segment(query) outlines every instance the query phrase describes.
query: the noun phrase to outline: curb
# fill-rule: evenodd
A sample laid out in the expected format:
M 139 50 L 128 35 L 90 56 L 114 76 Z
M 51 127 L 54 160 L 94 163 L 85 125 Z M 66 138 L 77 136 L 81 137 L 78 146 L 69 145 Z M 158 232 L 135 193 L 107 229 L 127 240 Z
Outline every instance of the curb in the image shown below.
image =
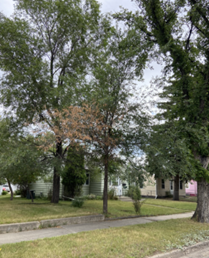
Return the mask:
M 149 258 L 178 258 L 183 257 L 188 254 L 192 252 L 195 252 L 201 249 L 204 249 L 204 247 L 208 247 L 209 243 L 208 239 L 207 241 L 201 242 L 189 247 L 183 248 L 183 250 L 174 250 L 170 252 L 161 254 L 158 254 L 153 256 L 149 256 Z
M 144 218 L 148 216 L 143 216 L 145 217 L 138 215 L 135 216 L 128 216 L 113 218 L 106 218 L 103 220 L 108 221 L 120 220 L 127 219 L 142 218 Z
M 38 221 L 34 221 L 30 222 L 18 223 L 8 224 L 4 224 L 0 225 L 0 234 L 10 233 L 14 233 L 18 232 L 31 230 L 38 229 L 40 225 L 40 222 Z
M 93 222 L 97 222 L 104 221 L 105 217 L 104 215 L 100 214 L 96 215 L 85 216 L 75 217 L 71 217 L 55 219 L 47 220 L 35 221 L 19 223 L 8 224 L 4 224 L 0 225 L 0 234 L 11 233 L 16 233 L 18 232 L 31 230 L 45 228 L 50 227 L 54 227 L 64 225 L 80 224 L 84 223 Z

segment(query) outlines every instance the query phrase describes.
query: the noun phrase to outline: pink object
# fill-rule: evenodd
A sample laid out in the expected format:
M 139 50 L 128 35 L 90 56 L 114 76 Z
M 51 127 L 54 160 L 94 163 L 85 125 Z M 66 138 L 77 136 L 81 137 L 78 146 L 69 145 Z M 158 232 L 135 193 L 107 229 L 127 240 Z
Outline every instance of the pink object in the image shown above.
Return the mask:
M 191 180 L 191 181 L 187 183 L 186 188 L 186 194 L 192 196 L 197 196 L 197 182 L 193 180 Z

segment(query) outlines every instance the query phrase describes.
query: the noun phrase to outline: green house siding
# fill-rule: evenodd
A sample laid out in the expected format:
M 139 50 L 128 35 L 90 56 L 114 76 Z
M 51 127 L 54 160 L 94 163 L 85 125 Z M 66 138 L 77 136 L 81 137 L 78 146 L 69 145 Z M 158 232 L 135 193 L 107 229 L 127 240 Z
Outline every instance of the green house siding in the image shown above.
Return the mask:
M 35 190 L 35 196 L 39 197 L 41 193 L 42 193 L 44 197 L 47 197 L 50 190 L 52 190 L 52 183 L 47 182 L 47 183 L 40 179 L 41 180 L 36 181 L 36 182 L 31 184 L 30 187 L 31 190 Z M 60 198 L 62 198 L 63 194 L 63 186 L 60 182 Z
M 97 173 L 99 174 L 90 175 L 89 180 L 89 185 L 84 184 L 82 187 L 82 195 L 86 195 L 93 194 L 97 196 L 101 196 L 103 195 L 104 181 L 104 177 L 103 173 Z M 47 197 L 50 190 L 51 189 L 52 191 L 52 183 L 44 182 L 45 181 L 41 179 L 31 184 L 30 187 L 31 190 L 35 190 L 35 194 L 38 198 L 41 194 L 42 193 L 44 197 Z M 64 187 L 60 182 L 60 198 L 64 197 L 63 196 L 63 193 Z
M 102 196 L 103 194 L 104 182 L 104 178 L 103 173 L 99 173 L 90 177 L 90 181 L 89 194 L 94 194 L 98 196 Z
M 89 185 L 83 185 L 82 188 L 82 195 L 84 195 L 85 196 L 90 194 L 89 189 L 90 188 Z

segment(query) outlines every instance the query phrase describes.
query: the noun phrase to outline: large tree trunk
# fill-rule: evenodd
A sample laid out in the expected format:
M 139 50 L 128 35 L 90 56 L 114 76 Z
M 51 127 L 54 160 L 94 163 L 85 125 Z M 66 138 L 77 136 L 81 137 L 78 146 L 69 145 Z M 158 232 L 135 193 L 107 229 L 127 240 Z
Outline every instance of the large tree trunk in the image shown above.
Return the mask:
M 197 207 L 195 212 L 193 216 L 193 218 L 197 219 L 198 222 L 207 223 L 209 223 L 209 183 L 203 178 L 201 178 L 201 180 L 197 182 L 197 192 L 198 190 L 197 199 Z
M 51 200 L 52 203 L 58 203 L 59 201 L 60 184 L 60 175 L 58 175 L 56 167 L 54 167 L 53 183 L 52 199 Z
M 209 184 L 206 180 L 205 178 L 201 178 L 197 183 L 197 207 L 194 214 L 192 218 L 194 218 L 199 222 L 205 223 L 209 223 Z M 200 157 L 199 160 L 201 163 L 204 169 L 207 169 L 209 162 L 209 157 Z
M 175 200 L 179 201 L 179 175 L 176 175 L 174 178 L 174 187 L 173 200 Z
M 60 184 L 60 176 L 58 171 L 55 165 L 54 169 L 53 180 L 53 186 L 52 197 L 51 202 L 54 203 L 58 203 L 59 201 Z M 61 138 L 57 138 L 56 147 L 56 157 L 59 159 L 61 159 L 62 155 L 62 143 L 60 139 Z
M 11 195 L 10 200 L 13 200 L 13 189 L 12 189 L 10 181 L 7 179 L 8 184 L 10 191 Z
M 105 160 L 105 170 L 104 183 L 103 198 L 103 213 L 106 214 L 108 213 L 108 156 Z
M 27 187 L 27 191 L 30 196 L 32 203 L 34 202 L 33 195 L 30 190 L 29 184 Z

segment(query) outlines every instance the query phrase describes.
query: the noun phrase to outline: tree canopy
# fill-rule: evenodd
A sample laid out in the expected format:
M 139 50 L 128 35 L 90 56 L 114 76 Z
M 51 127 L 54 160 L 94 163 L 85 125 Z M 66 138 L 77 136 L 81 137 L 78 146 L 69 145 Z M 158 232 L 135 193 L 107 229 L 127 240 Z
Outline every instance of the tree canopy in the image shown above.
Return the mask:
M 79 89 L 85 84 L 86 76 L 89 71 L 90 64 L 94 58 L 94 51 L 101 43 L 106 36 L 106 28 L 108 29 L 108 20 L 100 16 L 99 5 L 96 0 L 76 1 L 71 0 L 63 1 L 48 0 L 40 1 L 17 0 L 15 7 L 15 12 L 13 18 L 6 18 L 2 13 L 0 16 L 0 69 L 4 72 L 1 81 L 1 95 L 0 100 L 3 105 L 13 111 L 18 119 L 19 124 L 31 123 L 35 124 L 40 122 L 46 125 L 46 131 L 49 127 L 49 132 L 54 133 L 54 127 L 59 126 L 59 122 L 53 114 L 55 109 L 60 110 L 76 102 L 76 97 L 79 93 Z M 52 202 L 58 202 L 59 198 L 59 188 L 60 182 L 59 167 L 55 165 L 54 170 L 53 193 Z M 56 136 L 54 158 L 61 161 L 66 153 L 66 148 L 63 149 L 62 140 Z M 62 163 L 57 161 L 56 164 Z
M 141 31 L 147 36 L 147 40 L 154 43 L 153 53 L 157 56 L 162 56 L 165 62 L 164 77 L 161 86 L 163 89 L 162 97 L 167 99 L 158 106 L 164 110 L 164 118 L 169 121 L 173 120 L 180 127 L 185 127 L 181 137 L 187 140 L 188 147 L 193 155 L 197 169 L 196 178 L 198 181 L 198 206 L 195 214 L 200 222 L 209 222 L 209 210 L 208 203 L 204 197 L 208 192 L 208 172 L 207 168 L 209 163 L 208 118 L 209 109 L 208 100 L 209 102 L 208 93 L 208 66 L 209 62 L 208 49 L 209 36 L 208 31 L 209 27 L 209 12 L 207 6 L 207 1 L 198 1 L 192 0 L 182 1 L 140 0 L 136 0 L 139 10 L 134 14 L 125 11 L 116 17 L 126 21 L 127 24 Z

